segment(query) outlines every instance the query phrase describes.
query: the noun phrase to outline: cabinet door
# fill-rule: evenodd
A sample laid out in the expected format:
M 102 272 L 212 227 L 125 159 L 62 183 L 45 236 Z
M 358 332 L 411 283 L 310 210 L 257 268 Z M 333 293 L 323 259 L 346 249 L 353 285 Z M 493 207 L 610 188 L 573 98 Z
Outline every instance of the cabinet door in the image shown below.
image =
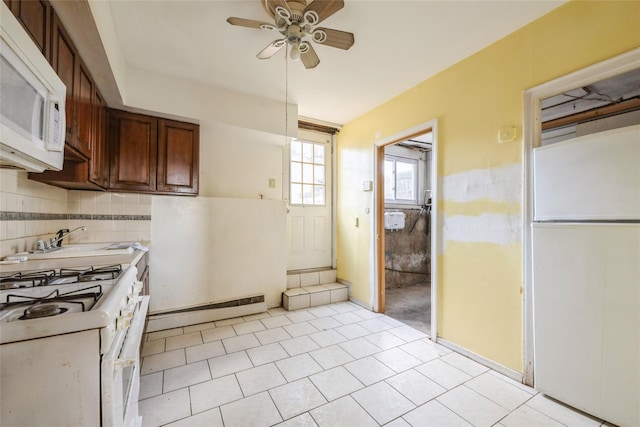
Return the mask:
M 65 109 L 66 115 L 66 142 L 75 147 L 75 139 L 74 130 L 76 126 L 75 111 L 75 87 L 74 82 L 77 81 L 76 74 L 78 67 L 77 61 L 79 60 L 77 52 L 70 38 L 55 13 L 53 15 L 52 66 L 66 87 L 66 105 Z
M 94 183 L 103 187 L 107 187 L 108 183 L 108 159 L 106 135 L 107 127 L 106 107 L 100 94 L 96 91 L 94 94 L 93 113 L 93 133 L 92 148 L 89 171 L 89 180 Z
M 93 81 L 89 73 L 81 60 L 78 60 L 77 80 L 76 85 L 77 92 L 76 105 L 76 123 L 75 135 L 76 137 L 75 146 L 84 156 L 91 157 L 93 134 L 94 114 L 95 110 L 93 106 L 95 89 Z
M 111 149 L 110 170 L 110 189 L 115 189 L 132 191 L 149 192 L 155 191 L 156 187 L 157 157 L 157 119 L 148 116 L 123 112 L 114 110 L 110 114 L 109 144 Z
M 158 161 L 157 191 L 161 192 L 185 194 L 198 194 L 199 154 L 199 126 L 194 124 L 165 120 L 159 120 Z
M 48 61 L 50 58 L 49 52 L 50 22 L 50 17 L 48 3 L 42 0 L 5 0 L 5 2 L 33 40 Z

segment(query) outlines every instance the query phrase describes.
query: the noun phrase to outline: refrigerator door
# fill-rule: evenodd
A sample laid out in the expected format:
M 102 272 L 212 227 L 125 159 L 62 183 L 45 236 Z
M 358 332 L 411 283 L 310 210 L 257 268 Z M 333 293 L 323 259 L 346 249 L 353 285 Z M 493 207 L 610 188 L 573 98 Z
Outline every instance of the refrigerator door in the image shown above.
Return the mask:
M 580 137 L 541 147 L 534 149 L 533 171 L 534 181 L 534 221 L 561 220 L 640 220 L 640 125 L 635 125 Z
M 535 388 L 550 396 L 593 415 L 621 426 L 640 426 L 640 224 L 558 224 L 538 223 L 532 225 L 535 362 Z

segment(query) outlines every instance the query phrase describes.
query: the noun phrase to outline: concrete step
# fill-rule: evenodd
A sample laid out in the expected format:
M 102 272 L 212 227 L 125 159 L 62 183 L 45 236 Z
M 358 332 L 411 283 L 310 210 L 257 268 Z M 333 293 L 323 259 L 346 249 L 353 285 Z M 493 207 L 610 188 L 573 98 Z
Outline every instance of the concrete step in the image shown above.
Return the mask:
M 289 289 L 283 293 L 283 307 L 287 310 L 291 311 L 306 308 L 344 301 L 348 301 L 348 286 L 334 282 L 320 285 L 316 285 L 296 287 Z

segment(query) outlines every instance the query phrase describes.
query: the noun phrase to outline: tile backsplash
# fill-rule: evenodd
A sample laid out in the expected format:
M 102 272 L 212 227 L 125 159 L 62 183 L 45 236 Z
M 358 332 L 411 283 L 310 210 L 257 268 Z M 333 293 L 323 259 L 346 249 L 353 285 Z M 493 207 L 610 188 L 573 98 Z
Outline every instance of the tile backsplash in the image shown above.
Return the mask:
M 143 194 L 90 191 L 66 190 L 29 180 L 26 172 L 4 169 L 0 169 L 0 257 L 31 249 L 37 240 L 52 238 L 57 230 L 66 228 L 71 229 L 85 225 L 86 231 L 73 233 L 68 238 L 70 243 L 145 241 L 151 241 L 151 195 Z

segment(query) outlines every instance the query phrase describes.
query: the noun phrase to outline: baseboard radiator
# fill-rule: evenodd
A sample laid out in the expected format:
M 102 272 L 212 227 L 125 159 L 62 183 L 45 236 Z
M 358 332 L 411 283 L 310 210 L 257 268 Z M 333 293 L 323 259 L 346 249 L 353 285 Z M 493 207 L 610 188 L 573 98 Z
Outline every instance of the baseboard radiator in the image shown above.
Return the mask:
M 151 332 L 203 323 L 266 312 L 268 308 L 266 304 L 264 294 L 255 296 L 220 302 L 199 306 L 189 307 L 175 310 L 152 314 L 148 316 L 147 328 L 146 331 Z

